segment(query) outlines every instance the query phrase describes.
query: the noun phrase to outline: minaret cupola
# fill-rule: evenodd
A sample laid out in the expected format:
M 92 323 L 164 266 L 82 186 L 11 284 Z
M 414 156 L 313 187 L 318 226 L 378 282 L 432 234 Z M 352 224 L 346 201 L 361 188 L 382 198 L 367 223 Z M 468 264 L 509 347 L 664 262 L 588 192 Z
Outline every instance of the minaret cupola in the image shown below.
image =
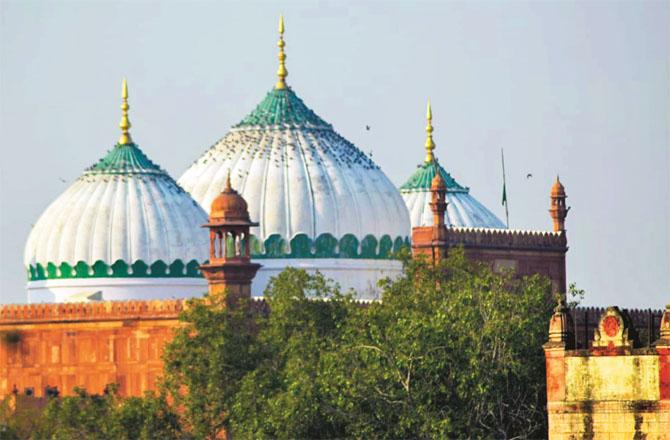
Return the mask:
M 251 297 L 251 282 L 261 265 L 250 262 L 250 228 L 259 224 L 251 221 L 248 212 L 247 203 L 241 195 L 232 188 L 229 173 L 224 190 L 213 200 L 208 223 L 202 226 L 209 228 L 210 244 L 209 262 L 200 267 L 209 284 L 209 296 L 223 296 L 228 305 L 232 304 L 239 299 Z
M 557 176 L 551 190 L 551 207 L 549 211 L 553 221 L 553 231 L 558 232 L 565 231 L 565 219 L 570 209 L 571 208 L 566 206 L 566 198 L 567 198 L 564 187 L 560 181 L 559 177 Z

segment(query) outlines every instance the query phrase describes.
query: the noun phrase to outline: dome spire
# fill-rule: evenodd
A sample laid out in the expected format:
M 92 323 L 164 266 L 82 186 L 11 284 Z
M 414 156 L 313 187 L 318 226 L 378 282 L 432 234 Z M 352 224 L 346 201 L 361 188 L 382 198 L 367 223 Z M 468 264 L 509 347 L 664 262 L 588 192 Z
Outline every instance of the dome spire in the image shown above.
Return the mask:
M 126 78 L 124 78 L 122 82 L 122 102 L 121 106 L 122 114 L 121 120 L 119 124 L 122 133 L 118 141 L 119 145 L 131 144 L 132 140 L 129 131 L 132 125 L 129 120 L 128 115 L 128 111 L 129 107 L 128 102 L 128 90 Z
M 426 133 L 427 135 L 425 143 L 426 155 L 425 162 L 430 163 L 434 161 L 433 151 L 435 147 L 432 136 L 433 129 L 432 122 L 432 111 L 430 101 L 428 99 L 426 116 L 427 120 Z
M 231 178 L 230 176 L 231 174 L 230 168 L 229 167 L 227 174 L 226 182 L 226 186 L 224 192 L 230 192 L 232 191 Z
M 286 84 L 285 79 L 288 74 L 285 66 L 285 62 L 286 56 L 284 52 L 285 43 L 283 39 L 284 29 L 284 24 L 283 15 L 280 14 L 278 32 L 279 30 L 279 39 L 277 45 L 279 49 L 278 59 L 279 61 L 279 67 L 277 71 L 278 80 L 276 84 L 275 89 L 282 90 L 287 88 Z

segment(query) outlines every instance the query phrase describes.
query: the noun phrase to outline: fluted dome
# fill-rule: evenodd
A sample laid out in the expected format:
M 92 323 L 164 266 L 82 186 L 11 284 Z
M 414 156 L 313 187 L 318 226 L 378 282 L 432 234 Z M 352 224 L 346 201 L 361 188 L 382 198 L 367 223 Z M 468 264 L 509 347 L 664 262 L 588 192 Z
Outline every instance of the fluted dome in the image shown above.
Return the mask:
M 261 224 L 250 231 L 258 240 L 251 253 L 256 258 L 309 258 L 312 265 L 322 267 L 314 258 L 388 259 L 394 249 L 406 242 L 410 229 L 408 213 L 399 192 L 375 163 L 304 104 L 290 87 L 272 89 L 258 106 L 226 135 L 205 152 L 179 179 L 179 183 L 200 205 L 209 209 L 213 200 L 223 188 L 229 170 L 233 184 L 248 203 L 250 217 Z M 255 282 L 255 294 L 261 294 L 264 273 L 272 263 L 266 260 Z M 276 262 L 277 269 L 296 262 Z
M 445 221 L 448 226 L 465 227 L 505 228 L 504 223 L 482 204 L 469 194 L 469 188 L 460 185 L 455 180 L 435 159 L 435 164 L 423 162 L 412 176 L 399 188 L 409 211 L 412 227 L 423 226 L 431 226 L 433 222 L 433 216 L 430 208 L 431 196 L 430 188 L 432 180 L 435 176 L 437 168 L 444 181 L 447 189 L 446 200 L 448 204 L 445 216 Z
M 204 292 L 206 288 L 197 266 L 207 259 L 208 240 L 206 231 L 200 227 L 207 221 L 207 215 L 171 177 L 147 158 L 136 144 L 114 146 L 105 157 L 88 169 L 46 209 L 33 228 L 26 244 L 24 261 L 29 273 L 29 290 L 32 300 L 68 300 L 71 296 L 101 291 L 104 299 L 147 298 L 155 296 L 183 296 Z
M 303 233 L 314 240 L 323 234 L 330 234 L 337 238 L 350 234 L 360 238 L 370 235 L 380 238 L 386 235 L 392 238 L 408 236 L 410 229 L 406 209 L 396 188 L 373 161 L 352 144 L 337 133 L 302 102 L 290 88 L 279 90 L 273 89 L 253 112 L 206 152 L 184 173 L 178 182 L 204 207 L 208 207 L 224 186 L 229 169 L 233 185 L 249 203 L 249 215 L 261 224 L 251 232 L 262 240 L 276 234 L 288 240 Z

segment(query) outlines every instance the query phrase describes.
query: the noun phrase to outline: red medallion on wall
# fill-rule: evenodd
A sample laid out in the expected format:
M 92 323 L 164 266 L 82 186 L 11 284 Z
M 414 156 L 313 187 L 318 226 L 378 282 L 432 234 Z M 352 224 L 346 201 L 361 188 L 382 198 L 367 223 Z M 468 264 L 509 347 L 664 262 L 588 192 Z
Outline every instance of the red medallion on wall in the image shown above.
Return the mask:
M 619 320 L 614 316 L 608 316 L 603 320 L 602 324 L 605 334 L 610 337 L 614 337 L 618 334 L 620 326 Z

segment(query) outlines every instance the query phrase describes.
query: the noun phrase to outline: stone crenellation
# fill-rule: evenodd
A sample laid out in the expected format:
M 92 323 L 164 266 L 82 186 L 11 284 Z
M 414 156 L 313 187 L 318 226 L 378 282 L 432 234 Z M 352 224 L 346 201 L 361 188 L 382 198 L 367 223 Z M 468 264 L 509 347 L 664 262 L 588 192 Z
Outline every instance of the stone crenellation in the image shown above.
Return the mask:
M 600 319 L 607 309 L 603 307 L 578 307 L 570 309 L 570 313 L 574 327 L 573 333 L 574 337 L 574 347 L 578 349 L 588 349 L 591 341 L 593 341 L 594 332 L 598 325 Z M 631 320 L 633 326 L 638 337 L 636 342 L 639 347 L 651 346 L 655 340 L 659 338 L 659 324 L 664 311 L 660 309 L 622 309 L 627 313 Z
M 178 299 L 173 300 L 158 300 L 114 301 L 79 303 L 61 303 L 27 304 L 18 305 L 14 304 L 0 306 L 0 325 L 19 323 L 44 322 L 62 322 L 108 320 L 113 319 L 162 318 L 176 318 L 183 309 L 185 301 Z
M 450 246 L 464 245 L 466 247 L 480 247 L 490 249 L 540 250 L 551 249 L 556 249 L 565 250 L 567 247 L 567 240 L 565 232 L 517 230 L 502 229 L 449 227 L 448 231 L 447 240 Z

